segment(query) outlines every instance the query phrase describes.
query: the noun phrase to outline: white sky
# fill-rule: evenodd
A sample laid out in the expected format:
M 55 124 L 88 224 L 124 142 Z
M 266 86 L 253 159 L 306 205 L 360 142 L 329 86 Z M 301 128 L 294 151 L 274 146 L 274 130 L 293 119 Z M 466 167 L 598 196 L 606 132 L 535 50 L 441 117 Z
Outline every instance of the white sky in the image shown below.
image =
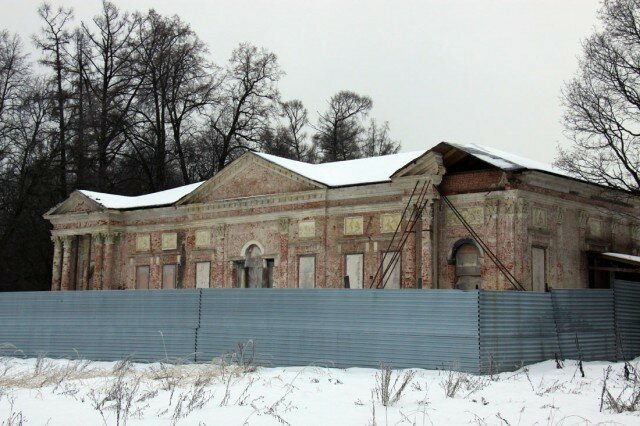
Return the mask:
M 374 102 L 373 117 L 390 122 L 393 137 L 400 140 L 404 151 L 427 148 L 440 141 L 484 144 L 542 161 L 552 162 L 558 143 L 566 143 L 561 124 L 560 88 L 576 72 L 581 40 L 594 31 L 598 0 L 501 0 L 442 0 L 438 1 L 260 0 L 115 0 L 116 4 L 128 10 L 145 10 L 152 7 L 164 14 L 177 14 L 193 28 L 208 45 L 215 62 L 224 63 L 237 43 L 247 41 L 275 52 L 286 75 L 279 85 L 285 99 L 301 98 L 315 122 L 316 112 L 325 110 L 326 100 L 338 90 L 347 89 L 371 96 Z M 0 0 L 0 27 L 21 34 L 31 49 L 29 37 L 41 27 L 36 11 L 40 0 Z M 60 0 L 53 3 L 72 7 L 77 21 L 90 18 L 100 9 L 98 0 Z

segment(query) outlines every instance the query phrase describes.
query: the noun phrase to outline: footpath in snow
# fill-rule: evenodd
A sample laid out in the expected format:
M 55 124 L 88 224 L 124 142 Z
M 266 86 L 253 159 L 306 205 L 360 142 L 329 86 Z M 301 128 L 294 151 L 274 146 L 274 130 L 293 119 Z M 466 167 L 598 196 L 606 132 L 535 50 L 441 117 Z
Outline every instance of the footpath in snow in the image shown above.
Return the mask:
M 624 363 L 584 362 L 584 379 L 575 361 L 565 361 L 563 369 L 557 369 L 554 361 L 539 363 L 514 372 L 488 376 L 478 376 L 446 371 L 324 368 L 319 366 L 276 368 L 213 364 L 177 365 L 158 363 L 150 364 L 91 362 L 82 360 L 0 358 L 0 425 L 194 425 L 435 425 L 468 424 L 491 425 L 547 425 L 640 424 L 640 412 L 624 411 L 640 407 L 640 381 L 633 370 L 639 360 L 631 363 L 626 380 Z M 607 374 L 606 389 L 603 397 L 603 384 Z

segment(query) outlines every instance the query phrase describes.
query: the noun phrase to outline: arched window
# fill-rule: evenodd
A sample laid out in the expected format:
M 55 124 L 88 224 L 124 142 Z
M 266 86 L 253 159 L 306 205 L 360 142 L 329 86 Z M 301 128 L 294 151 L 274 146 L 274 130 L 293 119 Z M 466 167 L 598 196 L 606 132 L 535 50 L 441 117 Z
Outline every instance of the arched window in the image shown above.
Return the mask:
M 263 271 L 264 267 L 261 249 L 256 245 L 252 245 L 246 249 L 245 257 L 246 285 L 249 288 L 258 288 L 263 287 Z
M 272 258 L 264 258 L 262 249 L 256 244 L 250 244 L 244 251 L 243 255 L 244 259 L 234 262 L 236 273 L 236 287 L 245 288 L 268 288 L 272 287 L 274 262 Z
M 456 275 L 455 287 L 459 289 L 468 290 L 480 288 L 481 281 L 480 264 L 480 252 L 473 241 L 465 241 L 460 244 L 455 245 L 453 254 L 455 262 L 455 277 Z

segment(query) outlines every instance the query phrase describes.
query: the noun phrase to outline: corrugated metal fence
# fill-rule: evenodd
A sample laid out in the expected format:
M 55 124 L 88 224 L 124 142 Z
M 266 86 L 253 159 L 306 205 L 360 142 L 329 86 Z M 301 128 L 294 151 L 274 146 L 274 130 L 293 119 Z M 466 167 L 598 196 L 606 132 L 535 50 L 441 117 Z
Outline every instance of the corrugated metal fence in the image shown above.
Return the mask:
M 162 290 L 155 291 L 24 292 L 20 293 L 0 293 L 0 344 L 3 354 L 33 356 L 42 353 L 52 357 L 78 357 L 97 360 L 115 360 L 130 356 L 139 361 L 154 361 L 167 358 L 184 358 L 194 362 L 196 330 L 198 326 L 199 291 Z
M 203 291 L 202 296 L 202 314 L 197 346 L 197 360 L 208 361 L 235 346 L 237 342 L 252 340 L 259 361 L 272 365 L 305 365 L 314 364 L 348 367 L 352 366 L 375 367 L 387 363 L 399 368 L 418 366 L 429 368 L 454 367 L 470 371 L 478 371 L 479 346 L 478 341 L 478 291 L 462 292 L 453 290 L 431 291 L 426 294 L 420 291 L 388 290 L 347 291 L 338 289 L 294 290 L 231 289 L 223 291 Z
M 451 368 L 472 372 L 509 371 L 521 365 L 552 358 L 627 359 L 640 355 L 640 283 L 617 282 L 614 290 L 560 290 L 549 293 L 436 290 L 375 290 L 347 291 L 339 289 L 298 290 L 240 289 L 26 293 L 0 293 L 0 344 L 4 355 L 34 356 L 40 353 L 55 357 L 79 357 L 98 360 L 114 360 L 129 356 L 141 361 L 177 360 L 205 362 L 235 351 L 239 343 L 247 343 L 244 356 L 253 356 L 256 362 L 267 365 L 311 365 L 376 367 L 383 362 L 396 367 Z
M 618 281 L 615 285 L 614 299 L 615 301 L 615 316 L 617 333 L 616 340 L 618 350 L 617 353 L 618 358 L 631 359 L 640 355 L 640 283 L 624 281 Z
M 558 352 L 557 336 L 552 303 L 550 293 L 534 293 L 507 291 L 494 292 L 482 291 L 479 295 L 480 325 L 479 334 L 481 370 L 485 372 L 494 372 L 514 369 L 523 364 L 528 364 L 551 358 Z

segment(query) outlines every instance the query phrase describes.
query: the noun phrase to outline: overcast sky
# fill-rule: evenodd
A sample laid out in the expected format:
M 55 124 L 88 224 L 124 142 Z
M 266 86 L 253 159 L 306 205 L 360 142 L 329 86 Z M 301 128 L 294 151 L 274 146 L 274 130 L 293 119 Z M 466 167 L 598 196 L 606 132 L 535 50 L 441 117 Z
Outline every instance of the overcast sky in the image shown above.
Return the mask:
M 390 122 L 393 137 L 401 141 L 403 151 L 427 148 L 440 141 L 484 144 L 543 161 L 553 161 L 558 143 L 566 143 L 561 124 L 560 88 L 575 73 L 582 39 L 590 34 L 596 24 L 597 0 L 561 0 L 495 1 L 491 0 L 383 1 L 318 0 L 314 1 L 114 0 L 117 5 L 128 10 L 145 10 L 151 7 L 164 14 L 177 14 L 193 28 L 208 45 L 214 62 L 223 63 L 237 44 L 247 41 L 275 52 L 286 75 L 279 85 L 284 99 L 302 99 L 314 121 L 330 96 L 340 90 L 347 89 L 371 96 L 374 102 L 372 117 Z M 31 50 L 30 37 L 41 25 L 37 16 L 38 0 L 1 0 L 0 27 L 21 34 Z M 63 0 L 53 2 L 73 8 L 76 22 L 92 17 L 101 8 L 98 0 Z

